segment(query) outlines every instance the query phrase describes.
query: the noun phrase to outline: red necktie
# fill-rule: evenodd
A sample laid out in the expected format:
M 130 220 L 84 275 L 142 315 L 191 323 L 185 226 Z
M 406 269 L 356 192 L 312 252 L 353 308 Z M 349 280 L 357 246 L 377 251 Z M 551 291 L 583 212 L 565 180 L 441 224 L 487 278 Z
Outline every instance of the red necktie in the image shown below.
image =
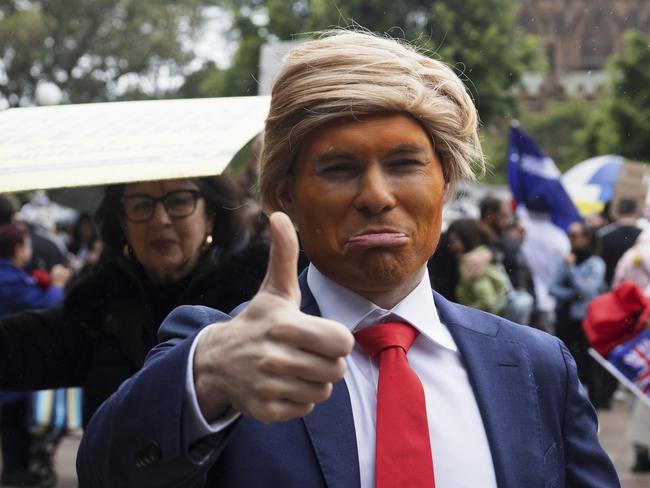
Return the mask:
M 409 366 L 406 353 L 419 333 L 414 327 L 404 323 L 384 323 L 355 332 L 355 338 L 368 355 L 378 360 L 379 372 L 377 399 L 376 432 L 376 488 L 408 487 L 412 488 L 435 487 L 424 392 L 419 378 Z

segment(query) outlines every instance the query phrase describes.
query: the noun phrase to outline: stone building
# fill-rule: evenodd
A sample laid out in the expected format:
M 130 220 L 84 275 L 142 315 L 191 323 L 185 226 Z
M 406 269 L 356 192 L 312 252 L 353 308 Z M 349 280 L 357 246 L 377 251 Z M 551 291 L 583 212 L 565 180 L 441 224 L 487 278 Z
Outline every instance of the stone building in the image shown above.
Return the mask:
M 588 100 L 596 96 L 606 80 L 606 75 L 602 70 L 608 57 L 622 49 L 623 34 L 626 30 L 635 29 L 650 35 L 650 0 L 520 0 L 521 4 L 517 20 L 524 32 L 539 36 L 547 59 L 548 71 L 545 75 L 534 73 L 524 76 L 521 98 L 533 108 L 542 106 L 546 99 L 561 99 L 567 96 L 579 96 Z

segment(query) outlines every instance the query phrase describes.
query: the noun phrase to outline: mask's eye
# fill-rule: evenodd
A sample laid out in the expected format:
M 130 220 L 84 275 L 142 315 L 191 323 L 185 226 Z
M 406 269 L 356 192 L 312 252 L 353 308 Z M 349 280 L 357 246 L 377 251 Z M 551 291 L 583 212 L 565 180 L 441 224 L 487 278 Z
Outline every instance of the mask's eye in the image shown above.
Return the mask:
M 411 159 L 405 158 L 407 159 L 401 159 L 389 162 L 389 165 L 391 169 L 399 171 L 406 171 L 419 168 L 425 164 L 417 159 Z

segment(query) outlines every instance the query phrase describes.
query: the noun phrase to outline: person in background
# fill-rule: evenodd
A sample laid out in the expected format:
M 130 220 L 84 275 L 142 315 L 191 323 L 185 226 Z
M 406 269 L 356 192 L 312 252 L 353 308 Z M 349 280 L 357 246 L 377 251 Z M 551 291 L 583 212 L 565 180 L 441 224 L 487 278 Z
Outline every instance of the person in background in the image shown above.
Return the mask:
M 574 361 L 558 338 L 449 301 L 432 291 L 425 267 L 439 241 L 444 201 L 457 181 L 473 174 L 473 162 L 483 169 L 476 110 L 464 85 L 451 68 L 397 41 L 361 32 L 334 31 L 300 44 L 288 53 L 275 79 L 265 128 L 260 180 L 263 207 L 269 215 L 272 240 L 268 271 L 256 296 L 230 315 L 207 307 L 180 307 L 164 320 L 159 333 L 164 342 L 151 351 L 144 368 L 124 383 L 98 410 L 87 427 L 78 452 L 77 470 L 82 487 L 326 487 L 531 487 L 612 488 L 620 486 L 613 465 L 598 443 L 595 413 L 578 382 Z M 310 265 L 298 278 L 299 238 Z
M 615 221 L 597 230 L 597 251 L 604 261 L 606 266 L 605 281 L 608 288 L 612 286 L 615 271 L 617 264 L 625 252 L 632 247 L 641 233 L 641 229 L 635 224 L 638 217 L 638 208 L 637 201 L 633 198 L 623 198 L 619 200 L 616 205 Z M 601 395 L 601 404 L 606 405 L 610 404 L 618 385 L 618 381 L 610 374 L 602 375 Z
M 625 281 L 633 281 L 646 296 L 650 297 L 650 227 L 646 227 L 637 238 L 633 246 L 624 253 L 616 266 L 612 283 L 612 290 Z M 626 436 L 634 444 L 635 462 L 632 468 L 633 472 L 650 472 L 650 408 L 641 401 L 635 400 L 632 406 L 630 417 L 626 431 Z
M 508 233 L 508 229 L 513 225 L 514 221 L 512 211 L 508 202 L 492 196 L 487 196 L 481 200 L 479 205 L 480 211 L 480 222 L 487 237 L 487 244 L 494 256 L 494 260 L 502 264 L 514 289 L 523 290 L 534 296 L 534 287 L 530 271 L 525 258 L 521 250 L 521 243 L 515 239 Z
M 447 234 L 449 241 L 449 248 L 456 258 L 459 264 L 457 272 L 458 278 L 455 294 L 457 301 L 462 304 L 496 314 L 500 313 L 504 306 L 508 290 L 507 277 L 501 265 L 489 264 L 484 267 L 482 273 L 477 276 L 467 277 L 462 269 L 465 264 L 464 258 L 471 252 L 482 247 L 485 248 L 487 237 L 482 227 L 478 221 L 473 219 L 458 219 L 450 224 L 447 230 Z
M 48 283 L 38 281 L 24 271 L 24 267 L 30 262 L 33 253 L 31 240 L 27 227 L 21 223 L 0 224 L 0 318 L 26 310 L 42 309 L 54 306 L 63 300 L 63 289 L 70 275 L 60 268 L 51 277 Z M 0 394 L 5 397 L 0 418 L 0 436 L 2 443 L 2 474 L 0 478 L 1 485 L 22 486 L 52 486 L 54 479 L 53 472 L 37 470 L 32 466 L 32 436 L 28 428 L 30 399 L 28 395 L 6 392 Z
M 637 214 L 638 208 L 636 200 L 632 198 L 621 198 L 616 207 L 616 216 L 615 221 L 605 226 L 598 230 L 597 235 L 599 242 L 599 253 L 606 265 L 606 273 L 605 278 L 607 286 L 611 286 L 616 266 L 619 260 L 628 249 L 632 247 L 642 230 L 636 224 Z
M 68 251 L 74 256 L 75 268 L 80 268 L 87 264 L 96 262 L 101 254 L 101 242 L 97 234 L 94 222 L 90 213 L 84 212 L 77 219 L 72 228 L 71 235 L 71 240 L 68 246 Z
M 32 257 L 29 263 L 25 266 L 25 270 L 30 272 L 39 269 L 43 270 L 47 272 L 52 272 L 54 268 L 62 266 L 67 267 L 69 263 L 64 252 L 43 227 L 33 223 L 26 223 L 29 232 L 33 250 Z M 23 220 L 17 210 L 18 208 L 16 199 L 7 194 L 0 194 L 0 225 Z M 54 271 L 55 274 L 60 271 Z
M 262 250 L 248 246 L 246 230 L 240 218 L 242 205 L 240 191 L 227 176 L 218 176 L 121 184 L 108 187 L 95 216 L 104 245 L 103 258 L 70 281 L 63 305 L 41 311 L 23 312 L 0 320 L 0 388 L 28 390 L 73 386 L 83 386 L 83 420 L 84 426 L 98 407 L 126 379 L 140 368 L 149 349 L 157 343 L 157 330 L 164 317 L 174 308 L 183 304 L 201 304 L 229 309 L 252 296 L 260 285 L 266 261 L 265 244 Z
M 546 215 L 529 211 L 519 205 L 518 214 L 527 227 L 534 228 L 535 232 L 527 232 L 526 237 L 521 247 L 522 251 L 532 275 L 535 293 L 534 298 L 535 307 L 531 321 L 533 326 L 552 334 L 556 334 L 556 299 L 549 293 L 549 288 L 556 270 L 562 263 L 566 255 L 570 253 L 571 246 L 566 232 L 548 220 Z
M 11 223 L 15 221 L 17 204 L 15 203 L 15 199 L 12 195 L 8 194 L 0 194 L 0 225 L 3 225 Z
M 53 273 L 50 277 L 50 282 L 46 284 L 40 283 L 24 271 L 25 266 L 30 262 L 33 254 L 32 243 L 27 226 L 20 222 L 0 225 L 0 265 L 3 287 L 0 287 L 0 317 L 8 316 L 27 309 L 41 309 L 50 307 L 61 301 L 63 297 L 62 290 L 70 277 L 70 272 L 60 268 L 61 272 Z
M 522 221 L 518 218 L 514 218 L 511 224 L 507 227 L 506 232 L 510 238 L 514 240 L 521 246 L 525 240 L 526 234 L 526 230 L 524 225 Z
M 586 385 L 592 404 L 597 408 L 608 408 L 602 397 L 602 374 L 609 374 L 599 370 L 602 369 L 588 353 L 589 344 L 582 328 L 582 322 L 586 314 L 589 302 L 605 290 L 605 262 L 595 254 L 595 236 L 591 228 L 583 222 L 574 222 L 569 227 L 567 232 L 571 245 L 571 252 L 567 254 L 554 273 L 549 289 L 550 294 L 557 300 L 556 316 L 557 320 L 556 334 L 568 347 L 575 359 L 581 381 Z
M 646 296 L 650 296 L 650 226 L 639 234 L 634 243 L 621 257 L 616 265 L 613 275 L 611 287 L 613 289 L 619 286 L 623 281 L 630 280 L 637 284 Z

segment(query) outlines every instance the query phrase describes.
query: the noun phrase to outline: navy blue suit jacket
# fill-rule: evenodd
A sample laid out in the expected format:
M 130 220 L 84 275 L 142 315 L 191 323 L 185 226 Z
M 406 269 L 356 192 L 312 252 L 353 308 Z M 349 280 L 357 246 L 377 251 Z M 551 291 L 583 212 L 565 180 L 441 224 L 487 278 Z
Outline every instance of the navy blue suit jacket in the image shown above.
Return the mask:
M 124 487 L 333 487 L 348 488 L 360 486 L 356 439 L 348 390 L 344 380 L 335 385 L 332 396 L 304 418 L 267 425 L 243 416 L 223 432 L 189 446 L 181 420 L 185 407 L 186 366 L 191 343 L 199 329 L 208 324 L 229 319 L 227 315 L 209 308 L 184 306 L 174 311 L 159 330 L 164 343 L 152 350 L 142 370 L 128 381 L 103 405 L 90 422 L 79 450 L 77 465 L 81 487 L 119 488 Z M 552 336 L 527 327 L 513 324 L 498 317 L 450 302 L 434 292 L 435 303 L 442 322 L 448 327 L 460 351 L 479 406 L 491 450 L 498 486 L 511 488 L 588 487 L 620 487 L 612 464 L 597 440 L 595 414 L 577 377 L 575 363 L 563 344 Z M 302 311 L 319 316 L 319 311 L 302 275 Z

